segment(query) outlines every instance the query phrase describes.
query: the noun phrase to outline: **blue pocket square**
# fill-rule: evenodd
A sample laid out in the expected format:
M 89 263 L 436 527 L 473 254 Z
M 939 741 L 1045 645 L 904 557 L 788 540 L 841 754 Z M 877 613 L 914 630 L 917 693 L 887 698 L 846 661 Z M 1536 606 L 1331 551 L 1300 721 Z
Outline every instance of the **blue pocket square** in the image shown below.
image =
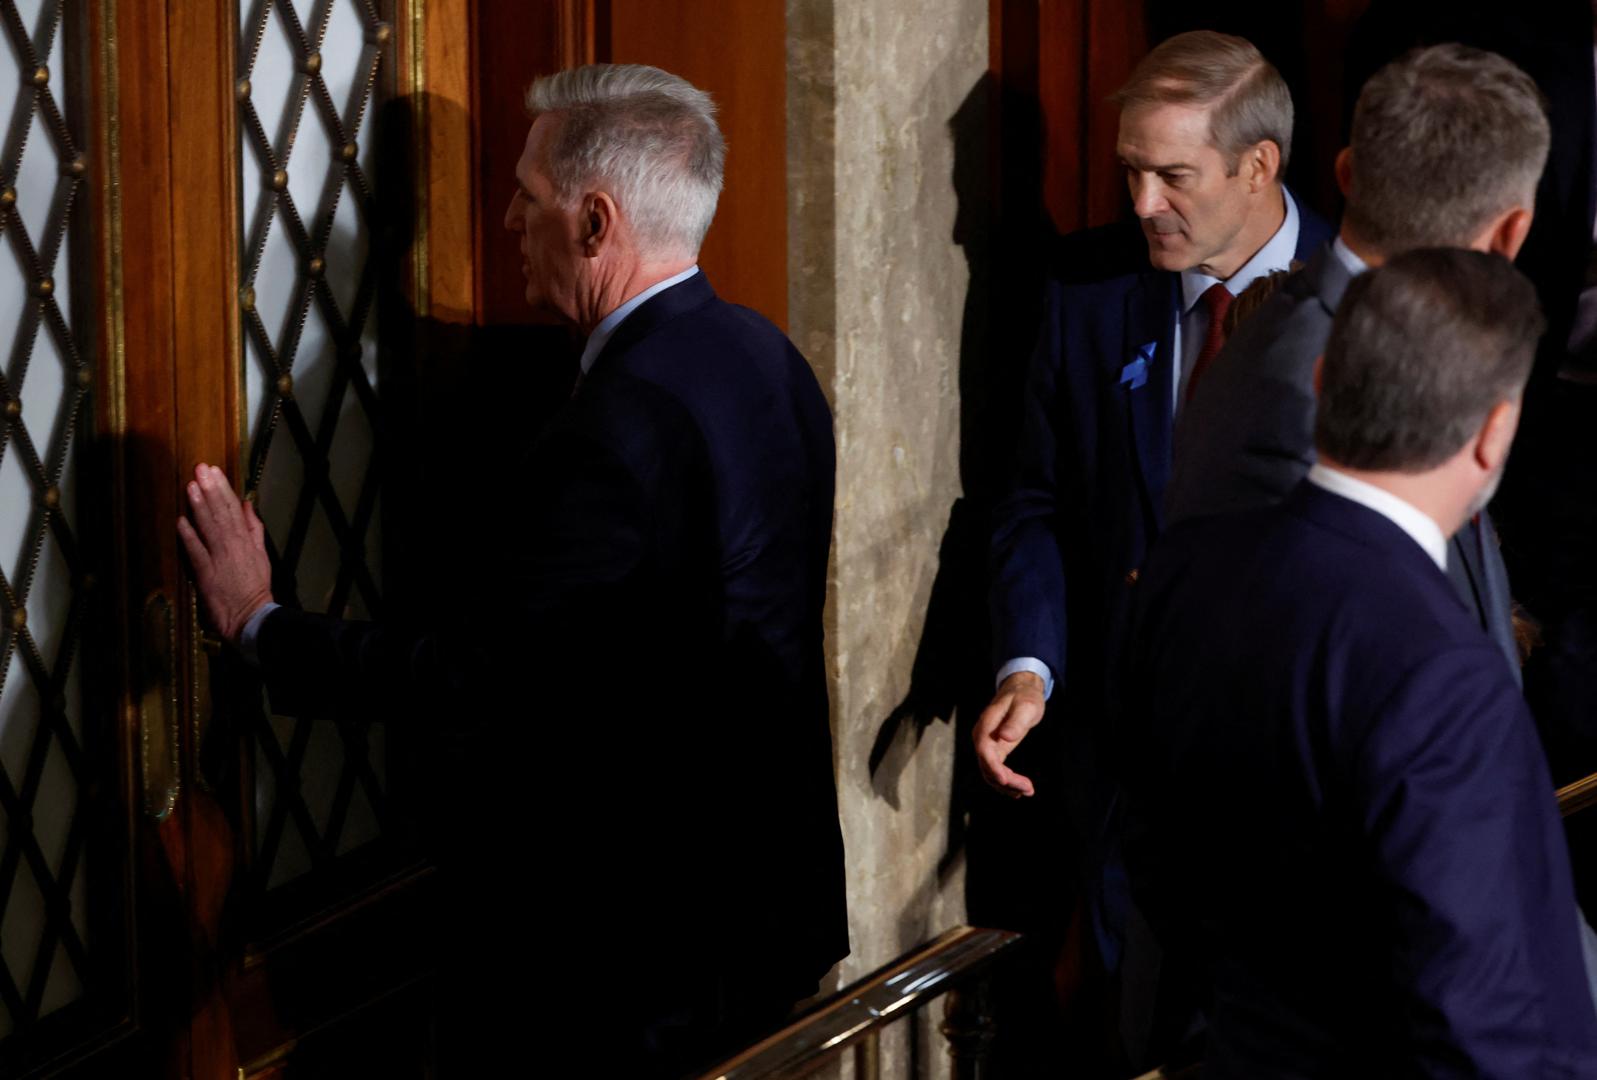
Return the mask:
M 1151 342 L 1139 348 L 1136 358 L 1122 368 L 1119 385 L 1129 384 L 1129 389 L 1137 390 L 1147 383 L 1148 369 L 1153 358 L 1157 343 Z

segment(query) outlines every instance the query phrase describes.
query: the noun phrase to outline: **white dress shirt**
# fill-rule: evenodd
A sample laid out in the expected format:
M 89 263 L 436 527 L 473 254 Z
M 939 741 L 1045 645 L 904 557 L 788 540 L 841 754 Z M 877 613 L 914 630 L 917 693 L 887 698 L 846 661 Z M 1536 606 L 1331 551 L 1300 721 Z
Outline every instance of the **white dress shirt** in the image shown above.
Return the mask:
M 1355 502 L 1381 515 L 1396 525 L 1416 543 L 1445 574 L 1447 566 L 1447 540 L 1437 522 L 1424 512 L 1392 493 L 1320 463 L 1316 463 L 1308 470 L 1307 479 L 1322 489 Z

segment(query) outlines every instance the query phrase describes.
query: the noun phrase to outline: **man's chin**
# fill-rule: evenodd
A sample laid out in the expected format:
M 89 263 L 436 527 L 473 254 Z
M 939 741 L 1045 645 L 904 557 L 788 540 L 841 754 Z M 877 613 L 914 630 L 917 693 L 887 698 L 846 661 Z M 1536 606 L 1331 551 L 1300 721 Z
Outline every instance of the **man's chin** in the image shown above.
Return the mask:
M 1190 255 L 1184 245 L 1166 245 L 1151 237 L 1148 240 L 1149 259 L 1152 265 L 1158 270 L 1177 272 L 1187 269 L 1192 265 Z

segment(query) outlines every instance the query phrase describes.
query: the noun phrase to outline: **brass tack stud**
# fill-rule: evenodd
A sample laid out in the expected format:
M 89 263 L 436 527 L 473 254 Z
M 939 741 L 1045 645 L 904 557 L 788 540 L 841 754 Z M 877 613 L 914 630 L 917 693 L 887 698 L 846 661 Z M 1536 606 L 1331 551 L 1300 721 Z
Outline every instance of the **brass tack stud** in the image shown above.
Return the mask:
M 42 87 L 48 84 L 49 78 L 49 69 L 45 66 L 41 65 L 34 70 L 31 77 L 33 85 Z
M 75 376 L 75 380 L 78 386 L 83 389 L 88 389 L 92 387 L 93 379 L 93 373 L 91 368 L 84 366 L 78 369 Z
M 48 509 L 54 510 L 60 507 L 60 492 L 57 486 L 52 486 L 45 489 L 42 495 L 41 500 L 44 506 Z
M 292 397 L 293 391 L 293 377 L 286 373 L 279 376 L 275 383 L 275 387 L 278 394 L 285 398 Z
M 280 192 L 286 189 L 288 182 L 288 175 L 287 171 L 283 169 L 279 169 L 272 174 L 270 180 L 270 185 L 274 191 Z
M 322 63 L 322 58 L 319 52 L 310 53 L 305 59 L 304 64 L 304 69 L 307 73 L 314 74 L 318 73 L 321 69 Z
M 17 197 L 15 189 L 10 187 L 0 190 L 0 206 L 12 206 L 16 203 Z
M 308 274 L 313 278 L 317 278 L 321 277 L 325 269 L 325 263 L 322 257 L 318 256 L 314 256 L 308 261 L 306 269 Z
M 358 154 L 358 146 L 353 142 L 348 142 L 342 146 L 340 151 L 342 159 L 346 162 L 353 162 L 356 158 Z
M 378 44 L 386 44 L 390 39 L 392 35 L 392 28 L 390 24 L 386 23 L 379 23 L 372 29 L 372 38 Z
M 241 102 L 247 100 L 251 96 L 252 90 L 252 85 L 249 79 L 245 78 L 237 81 L 235 88 L 235 95 L 237 100 Z
M 84 176 L 86 172 L 86 163 L 84 158 L 80 155 L 69 162 L 62 164 L 62 172 L 75 178 Z
M 38 296 L 42 298 L 50 297 L 53 293 L 53 279 L 49 277 L 45 277 L 38 281 L 35 286 L 35 291 Z
M 5 418 L 9 420 L 15 420 L 19 418 L 22 410 L 22 406 L 20 400 L 16 399 L 12 399 L 5 402 L 3 410 Z
M 251 287 L 247 287 L 241 290 L 240 299 L 241 307 L 246 312 L 250 312 L 254 311 L 256 303 L 256 297 L 255 290 Z
M 1140 575 L 1139 569 L 1133 568 L 1126 573 L 1124 579 L 1126 585 L 1133 586 L 1138 582 Z
M 19 608 L 11 613 L 9 622 L 14 631 L 20 631 L 26 626 L 27 620 L 27 615 L 25 610 Z

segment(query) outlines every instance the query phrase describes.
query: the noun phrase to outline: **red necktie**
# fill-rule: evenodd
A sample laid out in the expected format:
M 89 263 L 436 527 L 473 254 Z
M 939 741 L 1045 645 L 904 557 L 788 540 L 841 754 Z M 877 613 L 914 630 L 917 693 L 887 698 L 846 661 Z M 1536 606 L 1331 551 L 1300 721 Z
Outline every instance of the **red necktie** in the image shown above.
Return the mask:
M 1209 319 L 1203 345 L 1194 362 L 1188 381 L 1185 400 L 1190 401 L 1200 378 L 1220 351 L 1225 341 L 1224 320 L 1234 298 L 1223 283 L 1216 283 L 1208 288 L 1200 297 L 1200 302 L 1207 308 Z

